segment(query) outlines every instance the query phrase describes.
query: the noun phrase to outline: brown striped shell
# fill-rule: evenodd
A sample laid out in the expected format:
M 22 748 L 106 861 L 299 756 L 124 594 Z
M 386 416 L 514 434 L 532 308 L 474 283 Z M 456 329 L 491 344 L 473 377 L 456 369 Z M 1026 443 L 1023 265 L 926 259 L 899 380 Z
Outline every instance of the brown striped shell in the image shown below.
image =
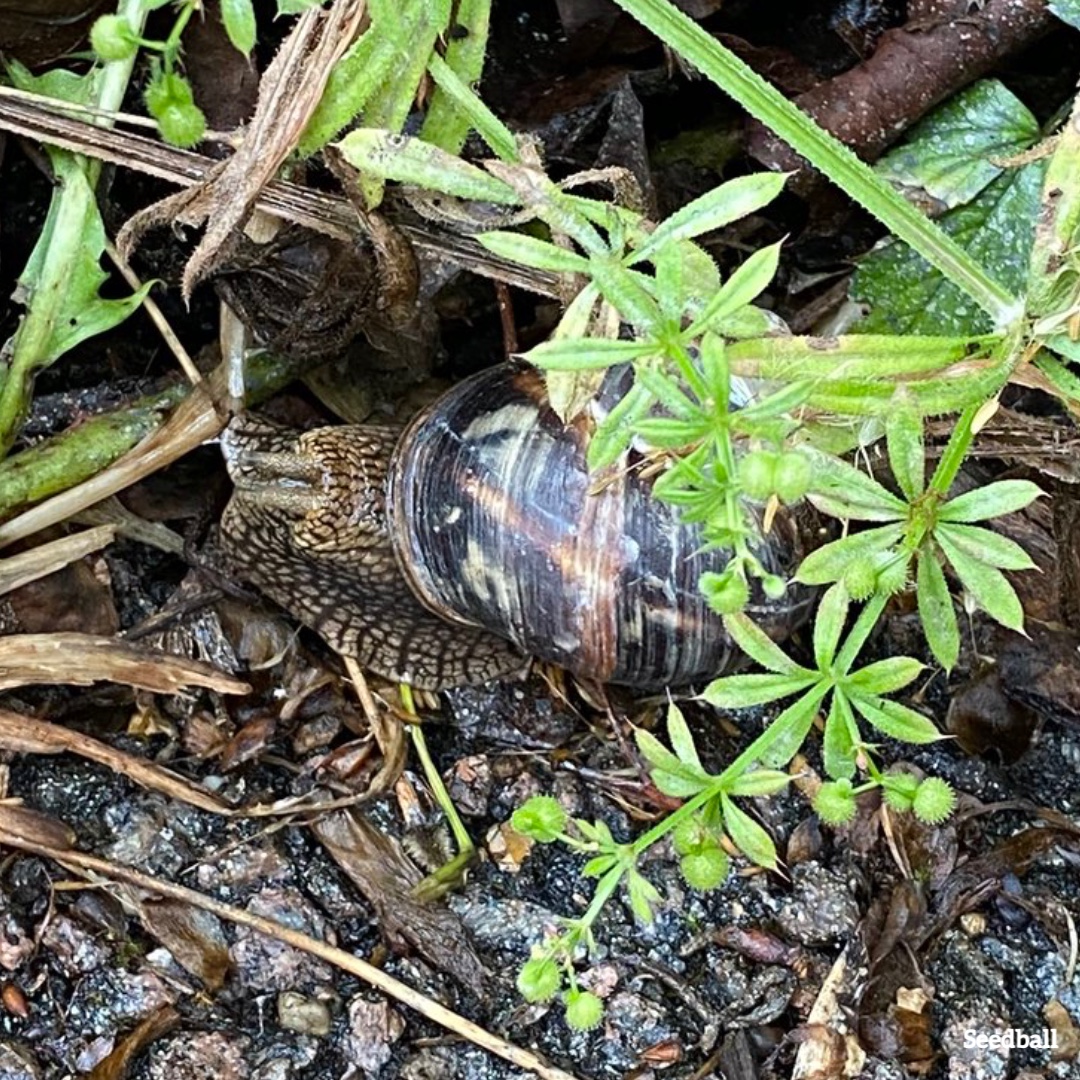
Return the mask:
M 387 469 L 392 433 L 384 427 L 330 428 L 295 436 L 253 436 L 251 425 L 229 432 L 224 448 L 238 490 L 222 522 L 228 550 L 241 572 L 345 652 L 384 675 L 433 688 L 486 679 L 521 665 L 520 652 L 552 661 L 584 677 L 652 690 L 704 681 L 730 666 L 733 648 L 720 619 L 706 604 L 697 585 L 702 572 L 724 568 L 727 553 L 704 549 L 699 527 L 680 522 L 676 510 L 652 497 L 650 483 L 625 466 L 600 479 L 587 472 L 584 425 L 565 426 L 548 405 L 540 375 L 524 365 L 501 365 L 460 383 L 413 422 L 397 440 Z M 797 523 L 781 513 L 759 555 L 769 569 L 783 575 L 796 565 L 801 553 Z M 778 603 L 758 598 L 750 612 L 773 637 L 783 637 L 798 620 L 806 599 L 790 594 Z M 266 463 L 279 473 L 279 482 L 260 479 Z M 283 467 L 291 488 L 279 484 Z

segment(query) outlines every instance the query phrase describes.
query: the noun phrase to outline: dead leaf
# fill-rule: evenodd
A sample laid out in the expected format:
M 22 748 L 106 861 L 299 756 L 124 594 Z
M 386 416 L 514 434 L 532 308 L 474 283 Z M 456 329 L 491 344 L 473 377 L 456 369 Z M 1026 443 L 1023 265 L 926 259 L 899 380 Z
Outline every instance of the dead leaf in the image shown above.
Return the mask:
M 180 1015 L 172 1006 L 166 1005 L 142 1021 L 131 1032 L 127 1034 L 108 1056 L 98 1063 L 88 1075 L 88 1080 L 124 1080 L 134 1059 L 151 1043 L 173 1029 L 180 1022 Z
M 410 891 L 421 879 L 420 871 L 404 854 L 396 842 L 378 830 L 357 813 L 337 810 L 312 822 L 311 830 L 330 855 L 375 909 L 379 925 L 391 944 L 400 949 L 407 943 L 441 970 L 449 972 L 474 993 L 480 993 L 490 980 L 478 957 L 468 944 L 464 929 L 455 914 L 439 904 L 419 902 Z
M 186 301 L 196 285 L 229 252 L 232 239 L 249 216 L 263 188 L 275 177 L 286 158 L 293 152 L 322 95 L 332 67 L 355 38 L 366 10 L 365 0 L 337 0 L 329 9 L 309 8 L 298 17 L 288 37 L 261 79 L 255 114 L 244 129 L 242 144 L 230 159 L 212 171 L 203 184 L 167 198 L 139 212 L 127 222 L 117 237 L 117 247 L 126 259 L 144 231 L 156 225 L 206 225 L 206 230 L 183 273 L 182 290 Z
M 228 945 L 219 919 L 213 914 L 175 900 L 167 899 L 152 899 L 133 903 L 138 915 L 149 934 L 163 945 L 180 966 L 200 980 L 209 991 L 216 991 L 222 986 L 230 965 Z

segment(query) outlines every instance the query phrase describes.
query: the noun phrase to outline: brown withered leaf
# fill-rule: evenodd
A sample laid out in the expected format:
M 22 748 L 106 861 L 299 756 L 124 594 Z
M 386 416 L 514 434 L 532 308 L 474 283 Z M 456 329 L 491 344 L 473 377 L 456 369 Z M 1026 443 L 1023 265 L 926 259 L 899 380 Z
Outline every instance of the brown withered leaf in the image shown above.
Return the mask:
M 311 825 L 312 831 L 330 855 L 375 909 L 380 928 L 395 948 L 410 945 L 438 968 L 451 974 L 477 995 L 489 980 L 478 957 L 469 945 L 463 927 L 455 914 L 441 904 L 418 901 L 411 891 L 421 878 L 419 870 L 405 855 L 395 841 L 371 825 L 356 812 L 335 811 L 317 819 Z
M 989 851 L 958 865 L 935 895 L 935 918 L 908 939 L 910 944 L 916 951 L 934 936 L 949 927 L 961 914 L 974 909 L 999 891 L 1003 877 L 1010 874 L 1023 878 L 1030 868 L 1059 847 L 1075 852 L 1080 850 L 1080 828 L 1063 816 L 1047 809 L 1040 814 L 1050 823 L 1044 827 L 1032 827 L 1010 837 Z
M 151 1043 L 174 1028 L 180 1022 L 180 1015 L 171 1005 L 166 1005 L 140 1023 L 102 1060 L 88 1073 L 88 1080 L 124 1080 L 135 1058 Z
M 135 902 L 136 911 L 148 933 L 166 948 L 178 964 L 201 981 L 208 990 L 215 991 L 223 985 L 230 964 L 228 946 L 220 921 L 215 915 L 179 901 L 168 899 L 148 899 Z
M 231 808 L 205 790 L 154 763 L 113 748 L 91 737 L 68 728 L 7 710 L 0 709 L 0 748 L 18 753 L 43 754 L 73 753 L 103 765 L 127 777 L 143 787 L 216 814 L 231 814 Z
M 867 959 L 862 942 L 856 937 L 851 939 L 830 970 L 810 1011 L 806 1024 L 797 1029 L 796 1037 L 800 1042 L 791 1080 L 838 1080 L 859 1075 L 865 1062 L 866 1055 L 848 1024 L 846 1006 L 861 999 L 865 986 Z
M 115 682 L 154 692 L 177 693 L 187 686 L 198 686 L 229 694 L 247 694 L 252 690 L 248 684 L 201 662 L 134 645 L 118 639 L 78 633 L 48 633 L 44 634 L 16 634 L 0 639 L 0 690 L 31 684 L 89 685 L 99 681 Z
M 229 252 L 235 232 L 245 223 L 261 192 L 295 148 L 320 98 L 332 67 L 355 37 L 366 9 L 364 0 L 338 0 L 328 9 L 310 8 L 299 16 L 290 33 L 261 79 L 258 102 L 252 120 L 245 128 L 241 145 L 229 160 L 210 172 L 203 184 L 167 198 L 138 213 L 128 221 L 118 235 L 117 246 L 126 258 L 147 228 L 165 224 L 206 225 L 206 230 L 183 273 L 182 295 L 188 300 L 195 285 Z

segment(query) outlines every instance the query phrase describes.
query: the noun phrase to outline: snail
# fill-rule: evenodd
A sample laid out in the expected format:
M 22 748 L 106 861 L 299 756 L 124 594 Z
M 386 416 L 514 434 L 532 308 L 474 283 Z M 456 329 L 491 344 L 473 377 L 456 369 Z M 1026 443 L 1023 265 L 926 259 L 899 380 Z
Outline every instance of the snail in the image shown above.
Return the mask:
M 540 373 L 520 363 L 489 368 L 457 385 L 402 430 L 376 425 L 326 427 L 298 434 L 247 416 L 235 421 L 221 441 L 236 490 L 221 521 L 225 551 L 237 570 L 340 651 L 381 675 L 430 690 L 483 681 L 521 669 L 527 654 L 554 662 L 583 677 L 650 690 L 699 682 L 729 669 L 737 650 L 697 587 L 702 572 L 723 570 L 729 553 L 704 547 L 699 526 L 680 521 L 676 509 L 652 497 L 650 482 L 624 463 L 600 484 L 585 466 L 589 424 L 581 417 L 566 426 L 549 406 Z M 796 566 L 802 553 L 798 522 L 782 510 L 756 554 L 768 571 L 784 575 Z M 800 621 L 808 601 L 791 590 L 778 602 L 754 595 L 749 612 L 771 637 L 783 637 Z

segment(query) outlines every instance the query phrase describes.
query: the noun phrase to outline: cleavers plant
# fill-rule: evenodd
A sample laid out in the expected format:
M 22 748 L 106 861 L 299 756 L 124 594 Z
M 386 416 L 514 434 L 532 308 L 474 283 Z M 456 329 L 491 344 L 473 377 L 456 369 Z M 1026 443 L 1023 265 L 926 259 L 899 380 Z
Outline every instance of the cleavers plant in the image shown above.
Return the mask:
M 576 968 L 603 905 L 624 885 L 632 912 L 644 920 L 660 897 L 638 868 L 644 851 L 669 834 L 687 884 L 704 890 L 722 883 L 733 851 L 768 869 L 777 866 L 773 843 L 737 799 L 779 791 L 790 779 L 784 770 L 824 712 L 823 764 L 827 776 L 813 799 L 821 819 L 838 825 L 852 818 L 858 795 L 879 788 L 888 807 L 936 824 L 949 816 L 956 798 L 946 782 L 884 767 L 874 737 L 924 744 L 940 737 L 930 718 L 890 698 L 925 670 L 916 657 L 894 657 L 856 666 L 891 597 L 913 584 L 931 655 L 947 670 L 959 660 L 959 632 L 947 572 L 983 612 L 1011 629 L 1023 629 L 1020 602 L 1004 573 L 1033 565 L 1024 550 L 980 523 L 1023 508 L 1041 493 L 1032 482 L 1007 480 L 953 494 L 967 452 L 1011 378 L 1033 360 L 1070 409 L 1080 400 L 1080 382 L 1069 365 L 1080 358 L 1080 262 L 1077 258 L 1079 130 L 1075 113 L 1049 164 L 1044 206 L 1034 238 L 1026 300 L 1009 295 L 968 253 L 665 0 L 619 1 L 847 190 L 989 314 L 994 332 L 956 336 L 854 335 L 828 340 L 794 337 L 754 303 L 772 279 L 780 256 L 776 245 L 756 252 L 724 282 L 695 239 L 763 206 L 779 192 L 780 177 L 768 174 L 737 178 L 707 193 L 655 227 L 625 206 L 582 198 L 573 192 L 582 180 L 613 180 L 599 173 L 553 182 L 525 146 L 482 169 L 418 140 L 370 128 L 351 132 L 338 146 L 362 175 L 486 204 L 502 212 L 506 226 L 539 221 L 542 234 L 488 228 L 479 241 L 504 257 L 584 282 L 553 338 L 526 355 L 547 372 L 553 402 L 568 416 L 580 409 L 608 365 L 631 364 L 635 377 L 630 392 L 597 426 L 589 457 L 594 469 L 612 465 L 631 445 L 648 448 L 662 471 L 653 490 L 703 525 L 709 541 L 733 552 L 725 573 L 704 575 L 700 585 L 745 654 L 765 671 L 721 677 L 700 698 L 721 709 L 739 709 L 794 698 L 747 748 L 718 775 L 704 769 L 679 708 L 667 710 L 668 749 L 647 731 L 636 731 L 638 749 L 658 790 L 685 803 L 636 840 L 621 844 L 602 823 L 570 819 L 553 798 L 532 799 L 513 815 L 514 827 L 539 842 L 559 841 L 589 858 L 584 871 L 598 883 L 588 911 L 536 946 L 519 975 L 519 989 L 531 1001 L 563 996 L 568 1022 L 583 1029 L 600 1022 L 601 1002 L 579 984 Z M 807 557 L 795 577 L 804 584 L 825 586 L 813 623 L 813 666 L 802 666 L 773 643 L 744 612 L 756 588 L 773 597 L 787 585 L 766 573 L 754 553 L 779 506 L 804 499 L 843 524 L 843 535 Z M 956 414 L 955 429 L 932 476 L 926 481 L 925 417 Z M 841 454 L 884 437 L 892 485 L 851 465 Z

